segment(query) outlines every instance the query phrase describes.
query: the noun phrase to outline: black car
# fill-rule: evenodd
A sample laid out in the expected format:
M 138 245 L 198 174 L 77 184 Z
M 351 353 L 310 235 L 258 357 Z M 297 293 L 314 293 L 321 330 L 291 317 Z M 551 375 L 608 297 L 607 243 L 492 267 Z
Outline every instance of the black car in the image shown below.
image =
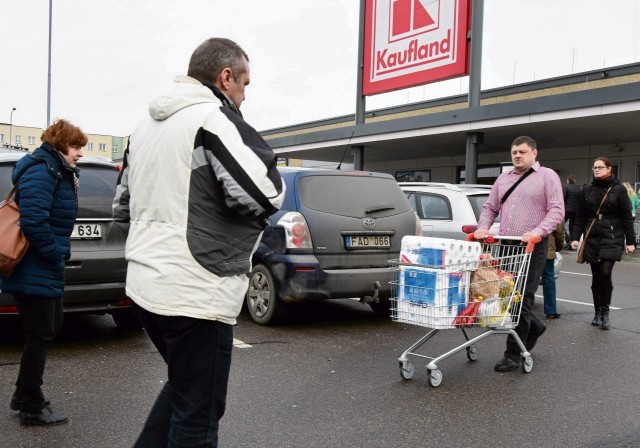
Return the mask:
M 271 216 L 253 259 L 246 304 L 253 320 L 260 324 L 270 324 L 279 320 L 287 303 L 338 298 L 362 298 L 376 313 L 389 315 L 389 260 L 399 258 L 402 236 L 421 234 L 420 221 L 393 177 L 383 173 L 295 168 L 288 167 L 279 169 L 287 188 L 282 210 Z
M 112 205 L 118 173 L 118 166 L 107 159 L 84 157 L 77 163 L 80 170 L 79 203 L 78 215 L 71 238 L 71 258 L 65 264 L 65 289 L 63 299 L 63 309 L 65 313 L 111 314 L 117 326 L 123 329 L 136 329 L 142 327 L 131 311 L 131 300 L 126 297 L 125 286 L 127 264 L 124 255 L 125 239 L 120 230 L 113 225 L 112 214 Z M 0 196 L 3 200 L 11 189 L 11 174 L 14 164 L 27 153 L 21 151 L 4 150 L 0 152 Z M 0 315 L 17 314 L 17 309 L 12 295 L 0 292 Z

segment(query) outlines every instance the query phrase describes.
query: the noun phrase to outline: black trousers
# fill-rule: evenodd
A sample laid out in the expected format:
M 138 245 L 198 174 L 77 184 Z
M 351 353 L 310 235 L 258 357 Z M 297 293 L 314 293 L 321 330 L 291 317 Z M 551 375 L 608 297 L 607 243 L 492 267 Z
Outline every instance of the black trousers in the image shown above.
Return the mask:
M 230 370 L 233 341 L 233 326 L 222 322 L 179 316 L 164 316 L 152 313 L 140 307 L 134 303 L 133 308 L 151 340 L 167 363 L 169 380 L 165 384 L 155 402 L 142 431 L 134 447 L 141 448 L 217 447 L 219 421 L 225 411 L 228 380 Z
M 25 339 L 16 386 L 16 397 L 22 400 L 21 411 L 31 413 L 38 413 L 43 409 L 45 399 L 42 390 L 44 372 L 47 354 L 63 324 L 62 297 L 56 298 L 29 296 L 14 294 L 16 301 L 22 326 L 24 331 Z
M 519 322 L 515 329 L 516 332 L 528 350 L 532 341 L 536 339 L 546 326 L 537 316 L 533 314 L 531 309 L 535 298 L 535 293 L 538 288 L 538 283 L 545 266 L 548 246 L 548 238 L 543 238 L 541 242 L 536 244 L 531 256 L 523 297 L 521 312 Z M 515 338 L 509 335 L 504 356 L 515 361 L 519 361 L 521 350 Z

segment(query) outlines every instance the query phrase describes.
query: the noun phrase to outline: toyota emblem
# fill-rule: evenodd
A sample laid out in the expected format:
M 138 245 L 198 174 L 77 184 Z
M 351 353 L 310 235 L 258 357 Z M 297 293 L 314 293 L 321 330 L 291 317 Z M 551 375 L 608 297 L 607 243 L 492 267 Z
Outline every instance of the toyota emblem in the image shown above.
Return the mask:
M 362 221 L 362 223 L 363 227 L 370 230 L 374 229 L 375 225 L 375 220 L 371 218 L 364 218 Z

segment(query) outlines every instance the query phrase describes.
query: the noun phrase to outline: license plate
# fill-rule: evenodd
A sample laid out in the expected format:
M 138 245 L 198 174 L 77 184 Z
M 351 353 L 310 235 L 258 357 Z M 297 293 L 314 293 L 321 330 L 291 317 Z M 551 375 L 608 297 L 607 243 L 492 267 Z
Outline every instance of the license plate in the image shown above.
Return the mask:
M 356 249 L 379 248 L 390 248 L 390 236 L 345 236 L 346 249 Z
M 71 239 L 101 239 L 102 235 L 102 224 L 75 224 L 71 235 Z

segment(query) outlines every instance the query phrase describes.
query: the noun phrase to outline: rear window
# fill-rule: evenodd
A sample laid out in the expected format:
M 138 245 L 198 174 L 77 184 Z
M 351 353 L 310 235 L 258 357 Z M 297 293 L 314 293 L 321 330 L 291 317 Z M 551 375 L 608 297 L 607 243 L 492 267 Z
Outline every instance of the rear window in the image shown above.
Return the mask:
M 479 220 L 480 215 L 482 211 L 483 206 L 487 199 L 489 194 L 483 194 L 469 195 L 467 196 L 473 209 L 476 220 Z M 500 223 L 500 216 L 498 215 L 494 221 L 496 223 Z
M 298 185 L 300 200 L 306 208 L 344 216 L 360 217 L 368 215 L 381 216 L 388 216 L 408 212 L 411 208 L 404 194 L 394 179 L 367 176 L 325 175 L 315 176 L 311 175 L 300 177 Z
M 111 217 L 112 202 L 115 194 L 118 172 L 116 167 L 92 165 L 79 165 L 80 171 L 80 183 L 78 192 L 79 200 L 79 217 L 101 217 L 106 218 Z M 11 175 L 13 168 L 13 163 L 0 165 L 0 201 L 5 199 L 12 186 L 11 179 Z

